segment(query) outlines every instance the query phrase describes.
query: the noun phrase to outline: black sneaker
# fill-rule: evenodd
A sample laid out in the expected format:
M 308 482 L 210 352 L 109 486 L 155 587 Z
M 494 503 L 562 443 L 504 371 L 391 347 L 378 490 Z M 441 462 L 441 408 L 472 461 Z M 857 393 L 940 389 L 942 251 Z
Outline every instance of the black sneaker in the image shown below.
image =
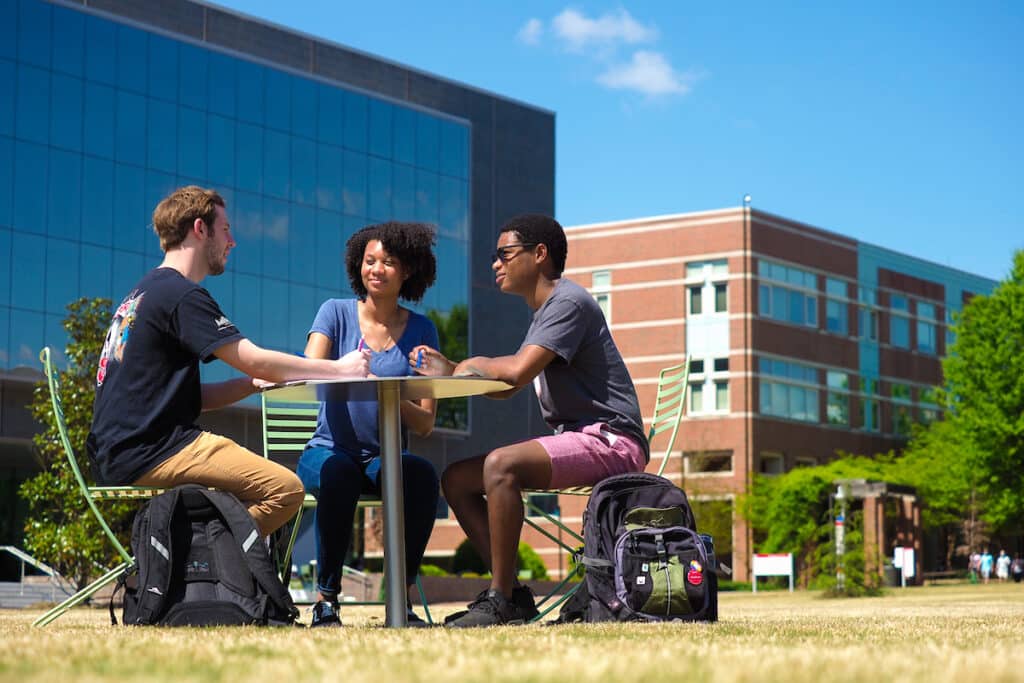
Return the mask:
M 342 625 L 338 612 L 338 604 L 322 600 L 315 603 L 313 607 L 312 614 L 311 628 L 322 627 L 341 627 Z
M 448 625 L 466 615 L 469 610 L 460 610 L 445 617 L 444 624 Z M 489 589 L 485 589 L 479 593 L 469 605 L 469 607 L 484 599 Z
M 511 602 L 525 621 L 530 622 L 540 614 L 535 604 L 535 595 L 532 590 L 527 586 L 522 584 L 514 587 L 512 591 L 512 597 Z
M 466 628 L 503 625 L 522 625 L 525 620 L 520 610 L 503 596 L 499 590 L 490 589 L 471 604 L 465 614 L 453 620 L 446 620 L 446 626 L 452 628 Z

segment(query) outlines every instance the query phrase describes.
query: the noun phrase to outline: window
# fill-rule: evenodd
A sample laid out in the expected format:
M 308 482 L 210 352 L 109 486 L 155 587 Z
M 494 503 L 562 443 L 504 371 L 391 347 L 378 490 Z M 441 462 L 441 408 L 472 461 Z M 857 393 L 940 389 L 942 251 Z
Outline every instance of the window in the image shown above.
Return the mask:
M 760 413 L 802 421 L 817 422 L 819 418 L 817 380 L 817 370 L 812 367 L 797 363 L 766 358 L 761 358 L 759 362 L 760 372 L 762 376 L 759 382 L 760 396 Z
M 826 412 L 828 424 L 849 425 L 849 375 L 843 372 L 829 371 L 826 373 L 828 390 Z
M 730 407 L 729 404 L 729 387 L 728 380 L 717 380 L 714 382 L 715 390 L 715 410 L 718 412 L 728 412 Z
M 911 390 L 910 385 L 894 383 L 891 385 L 892 409 L 892 429 L 893 433 L 901 436 L 909 436 L 912 417 Z
M 705 289 L 707 291 L 709 312 L 721 313 L 728 311 L 727 283 L 723 281 L 728 277 L 728 264 L 725 259 L 714 261 L 687 263 L 685 270 L 685 280 L 687 284 L 687 294 L 688 310 L 691 315 L 703 315 Z
M 558 495 L 546 493 L 541 494 L 531 493 L 528 498 L 531 503 L 542 511 L 550 515 L 558 516 L 559 510 Z M 527 508 L 528 517 L 541 517 L 542 515 L 530 508 Z
M 935 355 L 937 352 L 937 341 L 936 308 L 934 304 L 918 302 L 917 307 L 917 347 L 920 352 Z
M 817 465 L 817 459 L 811 456 L 798 456 L 794 458 L 794 468 L 807 467 L 813 467 Z
M 861 421 L 860 425 L 865 431 L 877 432 L 880 428 L 880 404 L 876 397 L 878 392 L 877 389 L 878 383 L 876 379 L 866 378 L 862 377 L 860 380 L 860 387 L 862 396 L 859 400 L 860 404 L 860 417 Z
M 909 311 L 908 300 L 905 296 L 895 295 L 891 295 L 890 300 L 890 344 L 896 347 L 910 349 L 909 326 L 910 321 L 907 312 Z
M 729 360 L 726 356 L 726 358 L 718 358 L 714 359 L 713 364 L 714 372 L 728 372 L 729 368 Z
M 714 284 L 715 306 L 715 312 L 725 312 L 728 310 L 727 305 L 727 284 L 724 283 Z
M 689 413 L 704 413 L 703 382 L 695 382 L 690 384 L 690 398 Z
M 759 264 L 759 312 L 761 316 L 787 323 L 817 327 L 817 277 L 811 272 L 762 260 Z
M 858 319 L 859 333 L 861 338 L 868 341 L 878 341 L 878 312 L 876 308 L 877 302 L 877 298 L 876 291 L 862 286 L 859 290 L 859 299 L 860 305 L 858 311 Z
M 704 362 L 701 358 L 697 360 L 691 360 L 689 370 L 690 374 L 702 374 L 704 371 Z
M 702 312 L 702 286 L 693 286 L 688 288 L 689 312 L 692 315 L 700 315 Z
M 700 451 L 698 452 L 683 452 L 685 473 L 688 475 L 727 474 L 733 471 L 733 451 Z
M 772 476 L 783 474 L 785 470 L 784 457 L 781 453 L 764 452 L 760 454 L 759 465 L 759 472 L 762 474 Z
M 828 296 L 826 300 L 826 329 L 831 332 L 842 335 L 846 335 L 848 331 L 848 318 L 846 298 L 846 282 L 832 278 L 826 278 L 826 292 Z
M 594 271 L 592 275 L 592 283 L 591 290 L 594 297 L 602 311 L 606 320 L 610 321 L 611 315 L 611 275 L 610 271 L 605 270 L 603 271 Z

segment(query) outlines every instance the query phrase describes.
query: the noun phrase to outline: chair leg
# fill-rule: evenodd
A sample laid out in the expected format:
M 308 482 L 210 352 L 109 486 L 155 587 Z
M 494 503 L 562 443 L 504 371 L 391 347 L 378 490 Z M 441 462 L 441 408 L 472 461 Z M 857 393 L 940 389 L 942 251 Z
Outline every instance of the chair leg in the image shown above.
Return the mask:
M 301 505 L 295 516 L 293 526 L 283 560 L 281 572 L 281 581 L 287 589 L 290 585 L 291 571 L 291 566 L 290 561 L 294 545 L 297 539 L 303 515 L 303 508 Z
M 557 592 L 567 583 L 576 572 L 574 571 L 557 586 L 553 589 L 551 593 L 538 604 L 538 612 L 537 616 L 531 619 L 531 623 L 538 622 L 571 598 L 583 585 L 583 581 L 581 580 L 562 596 L 555 600 L 547 608 L 541 609 L 539 608 L 553 598 Z
M 427 623 L 433 625 L 434 623 L 431 616 L 428 604 L 419 574 L 417 574 L 415 578 L 415 584 L 419 594 L 421 606 L 423 607 Z
M 101 589 L 115 581 L 122 572 L 128 567 L 129 563 L 125 562 L 110 570 L 99 578 L 64 601 L 49 610 L 33 622 L 32 626 L 41 628 L 55 620 L 73 607 L 84 602 Z

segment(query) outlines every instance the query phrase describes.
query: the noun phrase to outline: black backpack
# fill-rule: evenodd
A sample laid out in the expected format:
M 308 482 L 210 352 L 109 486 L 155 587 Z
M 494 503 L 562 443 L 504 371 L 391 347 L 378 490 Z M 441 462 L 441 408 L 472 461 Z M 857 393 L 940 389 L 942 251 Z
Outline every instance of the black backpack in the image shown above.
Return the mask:
M 595 485 L 583 516 L 584 546 L 579 560 L 585 567 L 583 586 L 561 609 L 559 622 L 644 621 L 717 621 L 717 587 L 716 564 L 711 536 L 697 534 L 694 516 L 683 491 L 664 478 L 646 472 L 612 476 Z
M 232 625 L 291 625 L 299 615 L 289 593 L 276 574 L 266 546 L 246 508 L 231 494 L 194 485 L 174 487 L 150 500 L 136 513 L 130 545 L 136 561 L 119 580 L 118 587 L 125 586 L 122 622 L 128 625 L 199 626 Z M 112 623 L 116 624 L 112 596 L 110 610 Z

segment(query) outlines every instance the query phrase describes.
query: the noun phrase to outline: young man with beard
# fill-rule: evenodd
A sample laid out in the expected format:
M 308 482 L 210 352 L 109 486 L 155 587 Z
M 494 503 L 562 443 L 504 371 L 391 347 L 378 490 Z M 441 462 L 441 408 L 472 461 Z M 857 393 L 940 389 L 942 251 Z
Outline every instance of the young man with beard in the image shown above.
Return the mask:
M 246 339 L 199 284 L 208 275 L 222 275 L 234 244 L 222 197 L 214 191 L 191 185 L 178 189 L 159 203 L 153 214 L 153 226 L 165 256 L 160 266 L 145 275 L 116 309 L 99 360 L 93 422 L 87 445 L 101 484 L 167 487 L 193 483 L 231 492 L 246 505 L 263 535 L 268 535 L 289 520 L 303 503 L 304 490 L 297 476 L 286 468 L 256 454 L 226 438 L 201 430 L 195 423 L 201 411 L 223 407 L 253 394 L 262 381 L 278 382 L 292 379 L 362 377 L 369 371 L 366 353 L 351 353 L 337 360 L 312 360 L 264 349 Z M 198 361 L 209 362 L 217 357 L 248 376 L 226 382 L 201 384 Z

